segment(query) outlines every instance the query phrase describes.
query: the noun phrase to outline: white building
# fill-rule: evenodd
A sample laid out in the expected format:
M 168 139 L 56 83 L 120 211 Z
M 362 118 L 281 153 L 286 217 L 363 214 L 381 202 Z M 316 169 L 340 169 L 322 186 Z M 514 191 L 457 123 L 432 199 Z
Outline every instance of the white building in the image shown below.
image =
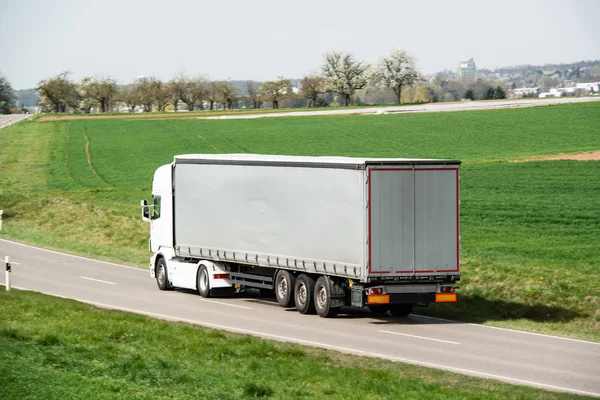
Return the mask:
M 477 79 L 476 66 L 472 57 L 467 60 L 463 60 L 458 63 L 457 74 L 459 81 L 464 82 L 472 82 Z

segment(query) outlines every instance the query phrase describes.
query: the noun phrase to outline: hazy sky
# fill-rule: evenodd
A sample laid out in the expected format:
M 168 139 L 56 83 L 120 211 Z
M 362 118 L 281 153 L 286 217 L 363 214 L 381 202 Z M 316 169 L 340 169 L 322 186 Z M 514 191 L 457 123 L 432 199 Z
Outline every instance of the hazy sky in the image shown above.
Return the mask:
M 359 59 L 374 62 L 394 48 L 402 48 L 416 56 L 422 73 L 430 73 L 448 68 L 455 69 L 458 60 L 473 57 L 478 68 L 495 68 L 501 66 L 600 59 L 600 0 L 518 0 L 486 1 L 482 0 L 410 1 L 305 0 L 298 2 L 279 0 L 163 1 L 0 0 L 0 70 L 16 89 L 32 88 L 42 79 L 51 77 L 65 70 L 72 71 L 74 80 L 86 75 L 110 76 L 124 84 L 140 74 L 167 80 L 182 72 L 191 75 L 203 74 L 213 79 L 274 79 L 278 76 L 300 78 L 321 66 L 324 52 L 335 50 L 351 52 Z

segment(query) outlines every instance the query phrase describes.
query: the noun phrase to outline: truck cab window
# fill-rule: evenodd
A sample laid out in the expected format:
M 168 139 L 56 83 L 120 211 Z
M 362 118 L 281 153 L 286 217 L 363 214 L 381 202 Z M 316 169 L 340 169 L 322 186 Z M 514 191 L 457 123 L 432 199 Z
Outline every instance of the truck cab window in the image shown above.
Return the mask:
M 160 218 L 161 198 L 160 196 L 157 196 L 153 197 L 152 217 L 152 221 L 153 220 Z

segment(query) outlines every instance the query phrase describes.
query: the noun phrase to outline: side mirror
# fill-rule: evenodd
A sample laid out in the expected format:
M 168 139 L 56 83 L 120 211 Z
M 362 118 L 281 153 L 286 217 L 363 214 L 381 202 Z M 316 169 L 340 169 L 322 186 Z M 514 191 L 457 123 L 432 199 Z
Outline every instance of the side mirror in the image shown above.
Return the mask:
M 149 207 L 146 199 L 140 201 L 140 205 L 142 208 L 142 220 L 148 222 L 150 221 Z

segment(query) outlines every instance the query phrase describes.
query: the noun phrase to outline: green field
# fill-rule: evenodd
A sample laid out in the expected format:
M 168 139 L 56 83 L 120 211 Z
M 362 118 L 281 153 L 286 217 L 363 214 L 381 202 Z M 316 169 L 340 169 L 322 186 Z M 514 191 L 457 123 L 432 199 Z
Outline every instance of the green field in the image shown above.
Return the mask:
M 195 153 L 251 153 L 385 157 L 451 158 L 462 160 L 461 221 L 463 271 L 459 304 L 428 307 L 418 312 L 431 315 L 600 341 L 600 212 L 600 161 L 545 161 L 512 164 L 505 161 L 524 157 L 600 150 L 600 103 L 488 111 L 395 115 L 253 119 L 247 120 L 112 120 L 92 119 L 52 122 L 24 122 L 0 130 L 0 209 L 6 210 L 2 237 L 143 267 L 149 258 L 147 248 L 148 226 L 140 221 L 139 199 L 148 197 L 153 173 L 157 166 L 171 162 L 174 154 Z
M 533 388 L 523 387 L 428 368 L 288 344 L 157 320 L 138 315 L 98 309 L 85 304 L 30 292 L 13 291 L 8 293 L 0 286 L 0 392 L 3 399 L 129 399 L 138 398 L 215 399 L 219 400 L 253 398 L 286 399 L 535 399 L 580 399 L 584 397 L 563 393 L 555 393 Z

